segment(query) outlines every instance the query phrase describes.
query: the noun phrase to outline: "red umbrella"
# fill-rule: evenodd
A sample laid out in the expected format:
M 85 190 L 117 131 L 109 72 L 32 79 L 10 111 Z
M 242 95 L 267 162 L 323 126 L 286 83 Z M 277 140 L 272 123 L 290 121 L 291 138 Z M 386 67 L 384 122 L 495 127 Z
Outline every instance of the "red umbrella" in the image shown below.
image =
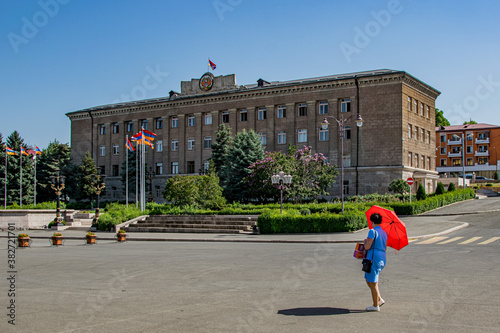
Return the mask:
M 374 213 L 377 213 L 381 215 L 382 219 L 381 228 L 386 232 L 388 236 L 387 241 L 387 246 L 391 247 L 397 250 L 399 250 L 409 244 L 408 240 L 407 233 L 405 225 L 393 211 L 374 205 L 366 212 L 369 228 L 372 229 L 373 227 L 369 217 Z

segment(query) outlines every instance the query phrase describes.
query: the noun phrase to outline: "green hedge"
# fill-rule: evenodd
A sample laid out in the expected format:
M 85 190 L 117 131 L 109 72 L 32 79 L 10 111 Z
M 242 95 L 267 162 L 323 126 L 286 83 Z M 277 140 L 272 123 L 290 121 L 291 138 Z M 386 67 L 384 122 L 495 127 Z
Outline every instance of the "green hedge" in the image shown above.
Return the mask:
M 396 213 L 398 215 L 415 215 L 453 203 L 474 198 L 475 197 L 475 193 L 473 189 L 461 189 L 439 195 L 429 196 L 424 200 L 414 201 L 410 204 L 409 202 L 405 203 L 389 203 L 385 205 L 392 208 Z
M 358 211 L 346 211 L 345 214 L 320 213 L 316 213 L 309 215 L 302 215 L 299 210 L 293 209 L 286 209 L 282 217 L 279 209 L 275 210 L 268 210 L 262 213 L 258 219 L 258 225 L 260 232 L 264 234 L 279 233 L 312 233 L 335 232 L 346 232 L 358 230 L 367 226 L 367 221 L 364 212 Z
M 127 209 L 126 205 L 121 204 L 117 203 L 110 203 L 112 204 L 107 204 L 100 215 L 98 222 L 98 230 L 107 231 L 111 230 L 114 226 L 143 215 L 147 215 L 150 213 L 147 211 L 143 212 L 139 209 L 134 206 L 129 206 Z

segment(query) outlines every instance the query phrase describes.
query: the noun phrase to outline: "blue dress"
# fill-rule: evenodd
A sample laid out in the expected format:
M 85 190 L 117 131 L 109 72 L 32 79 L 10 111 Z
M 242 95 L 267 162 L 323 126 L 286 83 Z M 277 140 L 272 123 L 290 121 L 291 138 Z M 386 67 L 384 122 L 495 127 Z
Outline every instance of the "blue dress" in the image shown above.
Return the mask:
M 387 233 L 379 226 L 377 226 L 372 229 L 370 229 L 367 238 L 375 239 L 367 255 L 367 259 L 372 259 L 372 267 L 370 273 L 365 273 L 365 279 L 369 282 L 373 283 L 378 282 L 379 275 L 381 271 L 385 266 L 386 262 L 386 251 Z

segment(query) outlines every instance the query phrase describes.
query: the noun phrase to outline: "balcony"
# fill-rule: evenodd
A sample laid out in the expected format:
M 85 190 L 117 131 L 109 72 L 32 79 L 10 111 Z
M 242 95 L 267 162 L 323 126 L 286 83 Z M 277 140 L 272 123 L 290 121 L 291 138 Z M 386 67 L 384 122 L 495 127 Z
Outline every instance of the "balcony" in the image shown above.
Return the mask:
M 481 138 L 483 139 L 477 138 L 475 139 L 475 143 L 478 144 L 489 144 L 490 142 L 489 137 L 487 138 Z
M 462 153 L 460 152 L 449 152 L 448 155 L 448 157 L 452 158 L 453 157 L 462 157 Z
M 461 145 L 462 143 L 462 139 L 457 139 L 459 140 L 448 140 L 447 144 L 450 145 Z
M 485 157 L 489 156 L 489 151 L 482 152 L 480 151 L 475 151 L 475 154 L 474 155 L 478 157 Z

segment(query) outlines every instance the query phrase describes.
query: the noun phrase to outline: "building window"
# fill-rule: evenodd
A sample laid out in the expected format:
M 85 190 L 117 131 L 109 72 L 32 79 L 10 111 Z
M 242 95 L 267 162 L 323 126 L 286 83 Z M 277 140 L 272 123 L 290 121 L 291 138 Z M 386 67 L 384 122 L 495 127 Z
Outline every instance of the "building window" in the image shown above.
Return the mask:
M 430 171 L 431 167 L 431 158 L 429 157 L 427 157 L 427 169 L 429 169 Z
M 100 135 L 105 135 L 106 133 L 106 129 L 105 125 L 100 125 Z
M 447 148 L 445 147 L 440 147 L 440 154 L 442 155 L 446 155 L 447 151 Z
M 104 145 L 101 145 L 100 148 L 100 156 L 105 156 L 105 150 L 106 150 Z
M 423 118 L 424 114 L 424 107 L 423 103 L 420 103 L 420 114 Z
M 431 140 L 431 135 L 430 131 L 427 131 L 427 143 L 430 144 Z
M 278 106 L 277 113 L 277 118 L 285 118 L 286 116 L 286 106 Z
M 430 119 L 430 108 L 428 105 L 426 108 L 427 119 Z
M 440 166 L 447 166 L 447 159 L 441 159 L 440 162 Z
M 278 131 L 278 144 L 286 144 L 286 135 L 285 131 Z
M 247 121 L 247 110 L 245 109 L 241 110 L 240 111 L 240 121 L 243 122 Z
M 119 153 L 119 146 L 118 144 L 114 144 L 113 147 L 113 155 L 118 155 Z
M 486 140 L 488 137 L 488 133 L 479 133 L 478 136 L 478 140 Z
M 417 154 L 414 155 L 415 161 L 415 167 L 418 168 L 419 166 L 419 155 Z
M 195 162 L 193 161 L 187 161 L 187 173 L 190 174 L 194 173 L 195 171 Z
M 179 118 L 177 117 L 172 117 L 171 120 L 171 127 L 174 128 L 178 128 L 179 126 Z
M 195 144 L 195 139 L 193 138 L 188 138 L 188 150 L 194 150 Z
M 307 129 L 302 129 L 298 130 L 298 142 L 300 143 L 307 142 Z
M 189 115 L 188 117 L 188 121 L 187 126 L 190 127 L 194 127 L 195 125 L 195 116 L 193 115 Z
M 156 151 L 158 152 L 162 152 L 163 150 L 163 144 L 162 140 L 158 140 L 156 144 Z
M 162 129 L 163 127 L 163 119 L 161 118 L 157 118 L 155 122 L 156 124 L 155 128 L 158 129 Z
M 129 121 L 127 125 L 127 132 L 133 132 L 133 126 L 134 128 L 133 123 L 132 121 L 131 121 Z
M 118 177 L 119 175 L 119 166 L 117 165 L 112 165 L 112 176 L 114 177 Z
M 141 128 L 147 130 L 148 128 L 148 121 L 146 120 L 142 120 L 141 126 L 143 127 Z
M 210 149 L 212 144 L 212 137 L 210 136 L 206 137 L 204 137 L 204 148 L 206 149 Z
M 343 159 L 344 167 L 350 167 L 351 165 L 351 155 L 349 154 L 344 154 Z
M 178 139 L 172 139 L 171 143 L 171 147 L 172 151 L 178 151 Z
M 420 131 L 420 136 L 421 142 L 424 142 L 425 136 L 425 130 L 421 128 Z
M 171 162 L 171 173 L 174 174 L 178 174 L 179 172 L 179 167 L 178 162 Z
M 349 180 L 344 180 L 343 188 L 344 192 L 344 195 L 349 195 Z
M 156 174 L 158 175 L 162 175 L 163 173 L 163 164 L 161 163 L 156 163 Z
M 418 104 L 417 100 L 414 100 L 413 103 L 415 115 L 416 114 L 418 113 Z
M 300 105 L 299 103 L 298 114 L 300 116 L 307 116 L 307 104 L 305 103 L 301 103 Z
M 408 127 L 408 138 L 411 139 L 412 137 L 412 125 L 409 124 Z
M 473 152 L 473 146 L 469 146 L 469 144 L 466 148 L 466 153 L 470 153 L 469 154 Z
M 420 165 L 422 169 L 425 169 L 425 156 L 421 156 L 421 160 L 420 163 L 421 163 Z
M 351 130 L 350 126 L 345 126 L 344 129 L 344 138 L 345 140 L 350 139 L 351 139 Z
M 119 124 L 117 123 L 113 123 L 113 134 L 118 134 L 119 132 Z
M 474 165 L 474 161 L 473 158 L 467 158 L 466 163 L 467 166 L 472 166 Z
M 467 141 L 473 141 L 473 133 L 467 133 Z
M 418 141 L 418 133 L 419 131 L 417 126 L 416 125 L 414 129 L 415 133 L 414 139 L 417 141 Z
M 408 111 L 412 112 L 411 111 L 411 105 L 412 105 L 411 101 L 411 97 L 408 97 L 407 101 L 409 102 L 407 103 Z
M 266 108 L 264 107 L 258 109 L 258 120 L 265 120 L 266 118 Z
M 478 152 L 480 152 L 484 153 L 488 152 L 488 146 L 486 145 L 479 145 L 478 148 Z
M 328 129 L 325 130 L 321 129 L 319 131 L 319 141 L 328 141 L 328 133 L 329 135 Z
M 463 147 L 459 146 L 453 146 L 452 149 L 451 153 L 453 154 L 457 154 L 461 153 L 462 149 L 461 148 Z
M 488 164 L 488 157 L 479 157 L 478 160 L 478 164 L 480 165 L 484 165 Z
M 441 143 L 445 143 L 446 141 L 446 135 L 445 134 L 441 134 L 440 137 L 440 141 Z
M 328 114 L 328 102 L 324 101 L 319 103 L 319 114 Z
M 266 145 L 267 143 L 267 137 L 266 133 L 259 133 L 259 137 L 262 144 L 262 145 Z
M 229 123 L 229 111 L 223 111 L 222 114 L 222 123 Z
M 408 161 L 407 161 L 409 166 L 412 166 L 412 160 L 413 162 L 412 157 L 412 153 L 410 153 L 412 152 L 408 153 Z
M 156 185 L 155 188 L 156 193 L 156 197 L 161 197 L 162 195 L 160 188 L 160 186 Z
M 350 112 L 351 110 L 351 99 L 342 99 L 341 102 L 341 112 Z
M 461 159 L 452 159 L 452 166 L 461 166 Z
M 205 125 L 211 125 L 212 123 L 212 114 L 210 113 L 206 113 L 204 118 L 205 120 Z

